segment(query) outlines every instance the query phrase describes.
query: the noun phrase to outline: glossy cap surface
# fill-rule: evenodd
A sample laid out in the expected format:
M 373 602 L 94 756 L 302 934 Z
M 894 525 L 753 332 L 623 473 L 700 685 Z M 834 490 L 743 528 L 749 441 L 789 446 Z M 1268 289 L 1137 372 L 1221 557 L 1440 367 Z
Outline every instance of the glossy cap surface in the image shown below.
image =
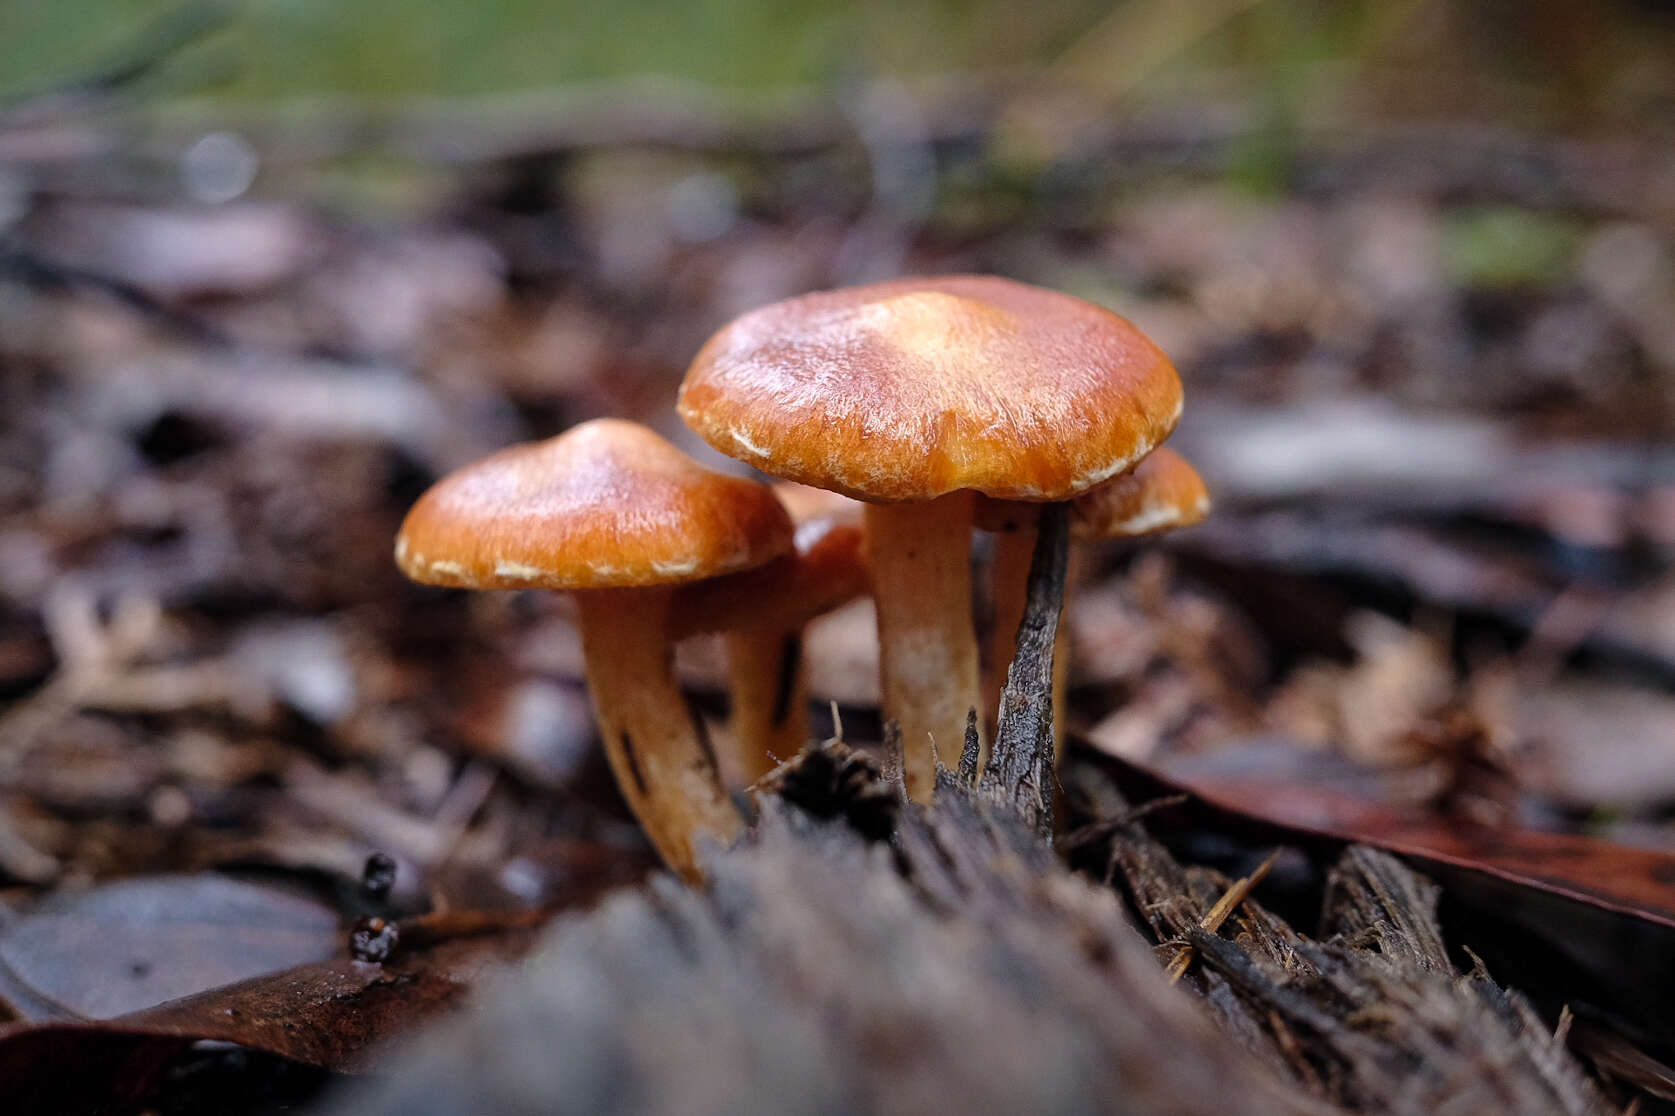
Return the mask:
M 1192 525 L 1205 520 L 1212 506 L 1206 484 L 1193 466 L 1176 451 L 1163 446 L 1146 457 L 1134 469 L 1078 496 L 1072 503 L 1072 537 L 1086 541 L 1139 536 Z M 980 498 L 975 515 L 976 525 L 987 531 L 1007 532 L 1033 526 L 1039 511 L 1037 504 Z
M 867 592 L 870 575 L 863 524 L 865 506 L 837 493 L 782 481 L 772 487 L 795 525 L 795 552 L 743 573 L 709 580 L 681 589 L 672 618 L 672 630 L 676 636 L 738 628 L 793 630 Z
M 876 502 L 921 501 L 967 488 L 1000 498 L 1043 501 L 1069 498 L 1129 468 L 1172 432 L 1182 404 L 1179 379 L 1165 355 L 1131 323 L 1113 313 L 1074 297 L 992 276 L 956 276 L 900 280 L 801 296 L 747 313 L 709 339 L 687 374 L 677 406 L 686 422 L 716 448 L 769 474 Z
M 603 419 L 585 423 L 549 440 L 509 448 L 448 475 L 425 493 L 410 511 L 396 540 L 396 562 L 413 581 L 452 587 L 581 589 L 681 583 L 752 568 L 792 550 L 791 520 L 767 485 L 706 470 L 647 427 L 621 420 Z
M 1073 533 L 1079 538 L 1091 540 L 1132 537 L 1189 526 L 1203 521 L 1210 512 L 1211 502 L 1207 486 L 1195 468 L 1177 452 L 1163 446 L 1145 458 L 1132 471 L 1080 496 L 1073 504 Z

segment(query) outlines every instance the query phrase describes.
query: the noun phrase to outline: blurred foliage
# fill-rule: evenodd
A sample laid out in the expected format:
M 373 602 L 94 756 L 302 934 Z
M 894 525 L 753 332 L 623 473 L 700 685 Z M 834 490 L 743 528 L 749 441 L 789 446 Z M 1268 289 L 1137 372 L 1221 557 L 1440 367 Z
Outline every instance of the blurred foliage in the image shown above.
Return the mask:
M 1674 104 L 1675 7 L 1661 0 L 1558 0 L 1540 5 L 1456 0 L 1131 0 L 1113 5 L 1092 0 L 1048 0 L 1024 6 L 997 0 L 948 0 L 907 6 L 884 0 L 830 4 L 807 0 L 483 0 L 77 0 L 73 3 L 0 0 L 0 97 L 51 89 L 88 74 L 116 71 L 171 34 L 212 21 L 216 28 L 142 78 L 152 97 L 280 101 L 341 94 L 375 97 L 470 95 L 637 75 L 663 75 L 746 92 L 839 82 L 850 76 L 1039 72 L 1100 93 L 1253 98 L 1281 119 L 1322 103 L 1400 113 L 1535 116 L 1566 123 L 1603 109 L 1652 119 Z
M 217 92 L 243 98 L 282 98 L 323 93 L 464 95 L 639 74 L 660 74 L 746 90 L 830 80 L 852 66 L 923 73 L 1001 62 L 1004 51 L 1048 47 L 1054 28 L 1084 24 L 1099 6 L 1084 0 L 1049 0 L 1021 21 L 992 0 L 957 0 L 906 6 L 879 0 L 833 5 L 803 0 L 715 0 L 697 5 L 676 0 L 565 0 L 561 5 L 532 0 L 434 3 L 418 0 L 254 0 L 220 7 L 225 29 L 200 47 L 185 76 L 222 78 Z M 67 6 L 12 0 L 0 7 L 0 88 L 15 92 L 100 62 L 160 20 L 179 17 L 180 5 L 152 0 L 92 0 Z
M 1503 288 L 1552 285 L 1571 273 L 1583 230 L 1577 223 L 1555 216 L 1515 208 L 1494 207 L 1469 209 L 1445 217 L 1442 240 L 1443 260 L 1450 278 L 1463 287 Z

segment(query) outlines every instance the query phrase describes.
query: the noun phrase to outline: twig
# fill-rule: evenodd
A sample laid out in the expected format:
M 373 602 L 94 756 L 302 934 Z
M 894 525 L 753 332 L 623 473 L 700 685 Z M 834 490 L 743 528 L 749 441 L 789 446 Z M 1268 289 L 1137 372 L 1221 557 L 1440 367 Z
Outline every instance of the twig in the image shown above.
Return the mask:
M 1117 816 L 1090 823 L 1068 833 L 1057 842 L 1061 850 L 1068 851 L 1104 838 L 1143 819 L 1151 813 L 1192 801 L 1192 795 L 1182 793 L 1155 798 L 1123 812 Z
M 904 766 L 900 727 L 899 723 L 893 719 L 889 719 L 883 724 L 881 747 L 880 751 L 882 779 L 885 784 L 894 789 L 900 798 L 906 797 Z
M 372 915 L 362 919 L 351 929 L 349 944 L 351 957 L 355 960 L 381 964 L 407 952 L 465 938 L 540 929 L 556 912 L 537 909 L 510 911 L 465 910 L 461 911 L 437 911 L 401 920 L 392 920 Z
M 1276 848 L 1253 872 L 1232 884 L 1219 900 L 1203 917 L 1200 922 L 1201 928 L 1208 933 L 1216 933 L 1230 914 L 1247 899 L 1251 892 L 1269 873 L 1279 854 Z M 1175 983 L 1185 974 L 1194 956 L 1194 948 L 1189 944 L 1181 948 L 1166 971 L 1170 983 Z
M 984 772 L 978 789 L 984 796 L 1009 805 L 1025 823 L 1049 841 L 1052 833 L 1052 789 L 1054 774 L 1053 705 L 1053 660 L 1068 560 L 1068 508 L 1062 504 L 1048 504 L 1039 519 L 1037 543 L 1029 577 L 1026 608 L 1018 634 L 1017 647 L 1002 695 L 997 732 L 988 768 Z
M 979 772 L 981 745 L 977 724 L 977 716 L 975 707 L 968 710 L 963 749 L 957 773 L 958 780 L 963 787 L 970 788 L 975 787 Z
M 227 333 L 208 319 L 170 305 L 138 285 L 113 276 L 56 262 L 0 238 L 0 278 L 10 277 L 24 286 L 52 293 L 67 291 L 92 291 L 112 299 L 136 314 L 188 340 L 218 349 L 232 347 L 233 341 Z
M 488 799 L 497 781 L 497 773 L 493 768 L 479 761 L 474 760 L 467 763 L 434 812 L 433 822 L 440 828 L 438 864 L 444 864 L 451 860 L 468 832 L 470 823 Z

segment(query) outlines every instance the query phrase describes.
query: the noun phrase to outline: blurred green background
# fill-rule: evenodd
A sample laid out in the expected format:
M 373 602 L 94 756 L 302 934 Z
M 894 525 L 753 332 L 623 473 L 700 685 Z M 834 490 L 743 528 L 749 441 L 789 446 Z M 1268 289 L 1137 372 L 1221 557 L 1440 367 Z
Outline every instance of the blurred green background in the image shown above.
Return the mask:
M 1388 111 L 1538 117 L 1561 123 L 1605 115 L 1652 115 L 1670 106 L 1675 20 L 1669 3 L 1521 2 L 1262 0 L 1127 1 L 1057 0 L 1028 4 L 973 0 L 904 5 L 885 0 L 832 4 L 810 0 L 590 0 L 433 3 L 422 0 L 250 0 L 244 3 L 185 3 L 154 0 L 6 1 L 0 4 L 0 93 L 12 98 L 123 67 L 161 41 L 188 36 L 194 43 L 142 77 L 142 88 L 159 100 L 292 101 L 330 95 L 381 97 L 474 95 L 639 75 L 681 77 L 740 92 L 823 85 L 858 75 L 915 78 L 954 73 L 1027 74 L 1043 71 L 1083 89 L 1130 96 L 1177 96 L 1185 92 L 1258 96 L 1280 110 L 1327 101 Z

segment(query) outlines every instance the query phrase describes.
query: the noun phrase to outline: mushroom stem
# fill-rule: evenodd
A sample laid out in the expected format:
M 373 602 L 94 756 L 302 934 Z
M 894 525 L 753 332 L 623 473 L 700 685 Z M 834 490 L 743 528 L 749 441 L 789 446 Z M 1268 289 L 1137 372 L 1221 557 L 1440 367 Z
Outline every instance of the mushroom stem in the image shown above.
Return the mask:
M 973 522 L 974 493 L 957 492 L 926 503 L 867 505 L 866 516 L 880 644 L 882 693 L 885 716 L 899 723 L 904 749 L 904 777 L 909 796 L 928 802 L 934 788 L 936 754 L 957 763 L 968 711 L 980 704 L 979 661 L 971 607 L 970 539 Z
M 801 634 L 796 630 L 768 628 L 729 632 L 726 638 L 730 677 L 732 710 L 729 747 L 721 758 L 728 785 L 751 785 L 779 763 L 796 755 L 810 739 L 807 681 Z
M 1029 574 L 1038 536 L 1034 524 L 995 534 L 990 577 L 992 624 L 988 634 L 989 646 L 984 671 L 984 706 L 992 723 L 997 714 L 1009 664 L 1014 654 L 1019 626 L 1024 617 Z M 1080 548 L 1072 544 L 1065 577 L 1064 601 L 1055 644 L 1053 692 L 1055 743 L 1062 742 L 1070 658 L 1067 616 L 1083 565 Z
M 701 879 L 694 850 L 701 836 L 725 845 L 738 835 L 743 821 L 720 782 L 715 758 L 701 721 L 688 706 L 675 681 L 668 633 L 671 590 L 662 588 L 578 590 L 577 594 L 588 682 L 598 728 L 619 787 L 665 862 L 689 881 Z

